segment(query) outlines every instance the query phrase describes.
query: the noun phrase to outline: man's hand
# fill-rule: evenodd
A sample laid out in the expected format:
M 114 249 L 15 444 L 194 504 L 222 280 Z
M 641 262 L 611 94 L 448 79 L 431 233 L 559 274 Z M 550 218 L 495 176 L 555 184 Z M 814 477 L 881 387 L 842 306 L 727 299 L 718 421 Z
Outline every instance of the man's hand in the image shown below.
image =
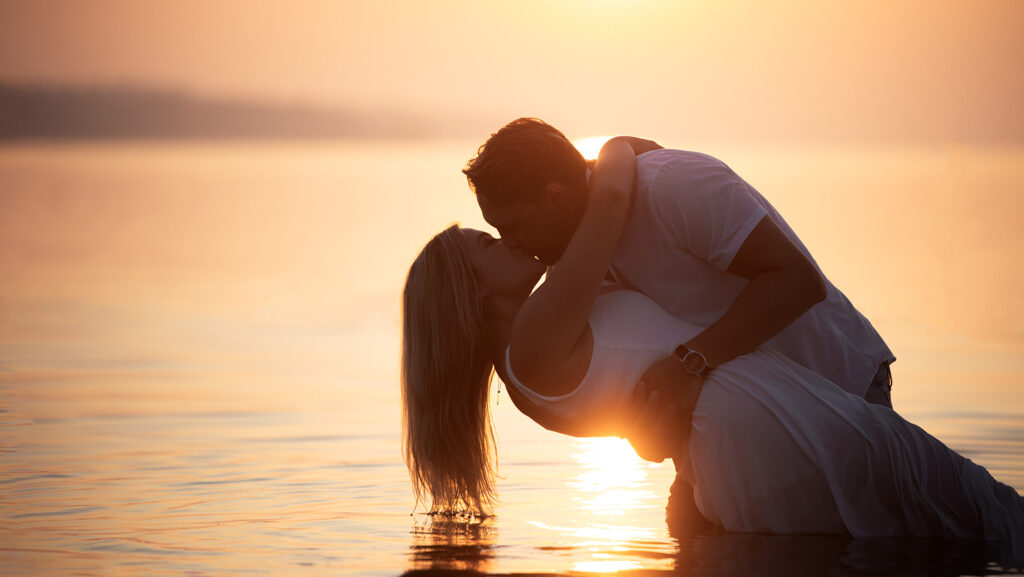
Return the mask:
M 686 372 L 674 354 L 650 366 L 634 389 L 633 410 L 627 422 L 627 439 L 641 458 L 649 461 L 660 462 L 677 454 L 688 440 L 693 410 L 699 395 L 702 378 Z

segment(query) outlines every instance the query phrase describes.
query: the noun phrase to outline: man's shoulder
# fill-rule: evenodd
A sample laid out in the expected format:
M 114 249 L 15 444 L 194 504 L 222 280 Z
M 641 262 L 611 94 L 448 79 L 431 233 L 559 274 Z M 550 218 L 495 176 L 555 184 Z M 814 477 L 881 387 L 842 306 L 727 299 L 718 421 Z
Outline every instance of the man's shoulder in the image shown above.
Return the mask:
M 659 149 L 637 156 L 637 169 L 638 189 L 656 189 L 667 184 L 681 184 L 686 183 L 695 184 L 700 181 L 731 172 L 723 162 L 709 154 L 693 151 L 674 149 Z
M 724 163 L 710 154 L 689 150 L 663 148 L 650 151 L 642 154 L 637 157 L 638 165 L 652 166 L 664 164 L 681 163 L 706 164 L 715 164 L 720 165 Z

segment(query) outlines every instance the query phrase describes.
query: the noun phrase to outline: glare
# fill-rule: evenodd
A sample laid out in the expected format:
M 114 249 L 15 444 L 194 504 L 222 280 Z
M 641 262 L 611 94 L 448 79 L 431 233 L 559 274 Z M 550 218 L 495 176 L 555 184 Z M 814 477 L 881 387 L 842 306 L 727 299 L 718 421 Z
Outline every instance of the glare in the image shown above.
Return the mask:
M 649 543 L 658 539 L 663 526 L 664 497 L 654 490 L 659 469 L 666 465 L 647 462 L 639 458 L 625 439 L 611 438 L 582 438 L 574 440 L 578 449 L 571 457 L 579 466 L 579 472 L 566 482 L 571 492 L 556 518 L 528 520 L 529 524 L 543 532 L 558 535 L 564 545 L 575 551 L 572 566 L 574 571 L 594 573 L 610 573 L 641 568 L 646 564 L 622 558 L 621 552 L 630 551 L 639 543 Z
M 639 564 L 633 561 L 623 560 L 602 559 L 588 561 L 578 562 L 573 565 L 573 570 L 581 572 L 604 573 L 609 573 L 642 568 Z
M 573 141 L 573 145 L 578 149 L 585 159 L 596 159 L 604 143 L 612 137 L 610 136 L 595 136 L 580 138 Z
M 581 451 L 573 456 L 586 470 L 579 478 L 585 483 L 581 488 L 588 491 L 602 491 L 610 488 L 629 486 L 643 480 L 646 476 L 644 469 L 648 463 L 639 458 L 628 442 L 624 439 L 614 437 L 581 439 L 580 446 Z
M 566 525 L 557 525 L 536 521 L 527 521 L 527 523 L 538 528 L 552 531 L 579 539 L 573 544 L 580 548 L 585 548 L 597 551 L 603 549 L 617 549 L 626 544 L 639 541 L 656 539 L 656 531 L 650 527 L 623 525 L 593 524 L 575 527 Z
M 639 458 L 625 439 L 611 437 L 581 439 L 579 444 L 581 451 L 572 457 L 582 465 L 583 470 L 568 484 L 583 493 L 578 497 L 583 508 L 602 516 L 621 516 L 628 511 L 637 509 L 657 498 L 648 487 L 648 471 L 652 465 Z

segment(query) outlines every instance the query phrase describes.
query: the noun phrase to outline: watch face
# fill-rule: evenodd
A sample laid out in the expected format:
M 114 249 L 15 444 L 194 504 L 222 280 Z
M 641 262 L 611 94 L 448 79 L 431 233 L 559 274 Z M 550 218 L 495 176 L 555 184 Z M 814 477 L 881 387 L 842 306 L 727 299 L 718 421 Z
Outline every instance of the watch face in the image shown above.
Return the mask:
M 701 374 L 706 369 L 707 364 L 704 358 L 698 353 L 694 351 L 689 351 L 682 360 L 683 367 L 689 372 L 695 374 Z

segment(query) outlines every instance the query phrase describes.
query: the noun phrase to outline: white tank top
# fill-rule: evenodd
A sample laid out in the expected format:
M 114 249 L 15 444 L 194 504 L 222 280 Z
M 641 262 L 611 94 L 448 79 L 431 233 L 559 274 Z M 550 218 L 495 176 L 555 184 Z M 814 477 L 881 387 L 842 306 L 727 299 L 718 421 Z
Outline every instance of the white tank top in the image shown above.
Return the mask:
M 677 346 L 690 340 L 704 328 L 673 317 L 649 298 L 637 292 L 623 290 L 604 294 L 597 299 L 588 320 L 593 337 L 593 348 L 589 366 L 581 382 L 571 392 L 557 396 L 545 396 L 531 390 L 516 378 L 510 363 L 509 348 L 506 349 L 505 367 L 509 382 L 531 401 L 553 414 L 566 419 L 602 419 L 604 423 L 622 414 L 628 408 L 635 385 L 651 365 L 672 353 Z

